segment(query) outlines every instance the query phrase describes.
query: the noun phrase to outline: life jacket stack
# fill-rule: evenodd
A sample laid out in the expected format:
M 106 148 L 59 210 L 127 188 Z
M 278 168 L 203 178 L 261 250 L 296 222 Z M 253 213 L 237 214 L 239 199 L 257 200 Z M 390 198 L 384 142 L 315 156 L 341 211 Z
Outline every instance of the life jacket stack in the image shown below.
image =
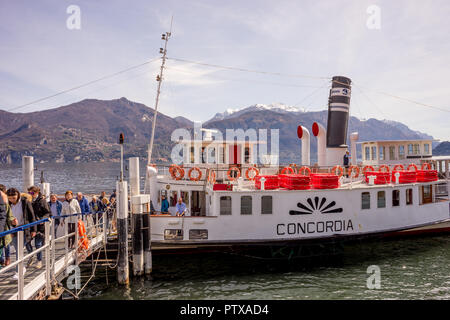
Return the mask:
M 278 175 L 259 175 L 255 177 L 255 186 L 257 189 L 261 189 L 261 178 L 265 178 L 264 188 L 265 190 L 269 190 L 278 189 L 279 187 L 279 179 Z
M 376 177 L 374 181 L 374 182 L 376 185 L 387 184 L 391 182 L 391 175 L 389 172 L 375 171 L 366 171 L 365 174 L 365 180 L 367 184 L 369 181 L 369 176 L 374 176 Z
M 311 178 L 312 188 L 315 189 L 332 189 L 339 188 L 339 176 L 334 174 L 322 173 L 313 173 L 312 175 L 311 173 Z
M 279 180 L 279 186 L 286 189 L 291 190 L 306 190 L 311 189 L 311 177 L 309 176 L 297 174 L 280 174 L 279 176 L 278 174 Z

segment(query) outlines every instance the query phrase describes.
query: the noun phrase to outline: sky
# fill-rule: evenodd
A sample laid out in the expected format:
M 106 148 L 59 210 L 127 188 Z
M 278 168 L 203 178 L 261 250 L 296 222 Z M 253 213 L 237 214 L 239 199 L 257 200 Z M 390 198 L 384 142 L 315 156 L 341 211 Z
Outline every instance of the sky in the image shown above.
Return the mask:
M 173 16 L 172 35 L 168 43 L 167 60 L 159 107 L 160 112 L 173 117 L 183 116 L 196 121 L 206 121 L 217 113 L 256 104 L 282 103 L 311 111 L 326 110 L 331 76 L 348 76 L 353 82 L 351 114 L 361 119 L 373 118 L 400 121 L 412 129 L 427 133 L 440 140 L 450 140 L 450 18 L 450 0 L 415 1 L 405 0 L 388 1 L 366 0 L 276 0 L 217 1 L 148 0 L 48 1 L 0 0 L 0 109 L 15 112 L 28 112 L 53 108 L 89 98 L 114 99 L 122 97 L 154 107 L 160 62 L 159 48 L 165 45 L 160 35 L 169 30 Z M 155 61 L 58 96 L 19 108 L 23 105 L 143 63 L 155 59 Z M 178 59 L 267 73 L 245 72 L 173 60 Z M 79 15 L 70 9 L 71 4 L 79 7 Z

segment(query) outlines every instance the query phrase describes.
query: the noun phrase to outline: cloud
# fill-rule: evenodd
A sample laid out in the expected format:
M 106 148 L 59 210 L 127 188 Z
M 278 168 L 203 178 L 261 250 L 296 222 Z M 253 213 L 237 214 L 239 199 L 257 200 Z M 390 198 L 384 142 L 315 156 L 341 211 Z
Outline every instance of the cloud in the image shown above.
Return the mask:
M 352 113 L 367 117 L 386 118 L 403 122 L 415 130 L 423 131 L 442 139 L 450 139 L 449 114 L 377 94 L 381 91 L 449 109 L 450 94 L 448 90 L 450 44 L 448 40 L 450 1 L 431 2 L 352 0 L 334 1 L 229 1 L 220 3 L 203 0 L 184 2 L 173 0 L 133 1 L 132 5 L 124 1 L 77 1 L 82 13 L 81 31 L 71 31 L 66 28 L 67 8 L 72 2 L 43 0 L 38 3 L 24 1 L 2 2 L 0 13 L 0 108 L 7 109 L 103 76 L 156 57 L 163 44 L 160 35 L 170 29 L 170 18 L 174 17 L 172 38 L 169 42 L 168 56 L 223 65 L 290 74 L 325 76 L 348 75 L 355 83 L 352 100 Z M 228 71 L 168 60 L 162 89 L 161 112 L 174 116 L 180 115 L 196 120 L 205 120 L 226 109 L 258 103 L 269 104 L 280 100 L 293 106 L 314 90 L 306 86 L 319 87 L 322 81 Z M 154 104 L 159 67 L 156 63 L 146 67 L 45 102 L 28 107 L 22 111 L 38 110 L 89 98 L 111 99 L 124 96 L 150 106 Z M 366 27 L 367 7 L 374 4 L 381 8 L 381 30 L 370 30 Z M 311 108 L 327 104 L 326 88 L 304 102 Z M 357 91 L 356 86 L 363 88 L 364 94 Z

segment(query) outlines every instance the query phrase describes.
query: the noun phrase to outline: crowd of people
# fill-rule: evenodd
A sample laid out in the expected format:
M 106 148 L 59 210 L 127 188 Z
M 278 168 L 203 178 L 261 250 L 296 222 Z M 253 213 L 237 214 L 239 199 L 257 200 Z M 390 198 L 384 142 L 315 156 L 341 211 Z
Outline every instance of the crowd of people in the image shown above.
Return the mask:
M 7 188 L 0 184 L 0 232 L 7 231 L 17 227 L 25 225 L 47 218 L 53 218 L 54 223 L 55 237 L 57 228 L 67 223 L 68 233 L 75 232 L 78 217 L 71 214 L 78 214 L 99 213 L 93 216 L 94 222 L 97 223 L 97 219 L 101 219 L 102 215 L 106 213 L 108 217 L 112 222 L 113 231 L 115 229 L 115 222 L 116 194 L 114 190 L 109 199 L 104 191 L 98 197 L 94 195 L 90 201 L 79 191 L 74 198 L 73 192 L 69 190 L 65 192 L 64 199 L 59 200 L 57 194 L 51 194 L 48 202 L 38 186 L 32 186 L 27 189 L 28 193 L 22 193 L 15 188 Z M 23 242 L 28 253 L 33 253 L 33 239 L 35 250 L 41 248 L 44 244 L 45 227 L 44 224 L 38 224 L 24 229 L 23 238 Z M 0 237 L 0 267 L 8 266 L 11 262 L 11 248 L 14 248 L 17 260 L 18 248 L 17 233 L 13 233 Z M 25 270 L 33 266 L 38 269 L 42 268 L 42 253 L 39 252 L 27 261 Z M 68 241 L 70 248 L 74 248 L 75 244 L 75 236 L 71 236 Z M 13 278 L 17 279 L 17 271 Z

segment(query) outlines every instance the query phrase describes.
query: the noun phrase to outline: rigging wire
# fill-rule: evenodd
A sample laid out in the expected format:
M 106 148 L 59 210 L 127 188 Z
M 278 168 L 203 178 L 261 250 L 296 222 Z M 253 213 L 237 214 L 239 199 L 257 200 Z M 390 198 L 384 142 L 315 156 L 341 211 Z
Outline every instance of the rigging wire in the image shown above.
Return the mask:
M 363 88 L 379 94 L 383 95 L 396 99 L 409 102 L 417 105 L 426 107 L 445 112 L 450 112 L 450 109 L 448 109 L 427 104 L 412 100 L 412 99 L 402 97 L 385 92 L 375 90 L 365 87 L 360 86 L 358 87 Z
M 82 84 L 76 86 L 56 93 L 42 98 L 38 99 L 32 101 L 12 108 L 5 110 L 9 112 L 17 110 L 36 103 L 41 102 L 60 95 L 82 88 L 101 81 L 118 75 L 141 67 L 145 65 L 149 64 L 160 59 L 159 57 L 158 57 L 136 65 L 127 68 L 119 71 L 99 78 Z
M 327 85 L 328 85 L 329 81 L 326 81 L 324 84 L 317 89 L 312 92 L 311 93 L 307 95 L 298 102 L 293 105 L 296 106 L 305 101 L 313 96 L 321 90 Z M 305 112 L 307 109 L 308 108 L 305 108 Z
M 143 76 L 147 75 L 152 71 L 148 70 L 147 71 L 135 74 L 135 75 L 126 78 L 101 87 L 94 90 L 92 90 L 83 94 L 84 97 L 77 98 L 80 99 L 86 99 L 87 96 L 92 94 L 95 93 L 100 92 L 106 89 L 109 89 L 125 82 L 136 79 Z M 73 98 L 69 98 L 71 99 L 65 100 L 60 103 L 48 107 L 48 109 L 56 108 L 64 105 L 73 101 Z
M 302 87 L 317 88 L 321 88 L 323 87 L 308 85 L 302 85 L 292 84 L 273 82 L 263 81 L 248 79 L 242 79 L 232 78 L 214 75 L 209 74 L 205 74 L 184 70 L 179 68 L 166 66 L 165 68 L 169 70 L 175 70 L 183 73 L 187 73 L 196 75 L 202 77 L 202 76 L 206 77 L 217 78 L 217 79 L 233 81 L 251 82 L 263 84 L 268 84 L 281 86 L 290 87 Z
M 362 89 L 358 86 L 354 86 L 369 102 L 369 103 L 373 105 L 382 116 L 386 119 L 388 119 L 388 118 L 384 112 L 376 105 Z
M 237 71 L 254 73 L 270 75 L 284 76 L 288 77 L 301 78 L 305 78 L 325 80 L 331 80 L 331 78 L 329 77 L 321 77 L 308 75 L 292 74 L 287 74 L 275 72 L 262 71 L 258 70 L 247 69 L 238 67 L 226 66 L 219 65 L 206 63 L 195 61 L 184 59 L 168 57 L 167 59 L 176 61 L 190 63 L 204 66 L 217 68 L 221 69 Z

